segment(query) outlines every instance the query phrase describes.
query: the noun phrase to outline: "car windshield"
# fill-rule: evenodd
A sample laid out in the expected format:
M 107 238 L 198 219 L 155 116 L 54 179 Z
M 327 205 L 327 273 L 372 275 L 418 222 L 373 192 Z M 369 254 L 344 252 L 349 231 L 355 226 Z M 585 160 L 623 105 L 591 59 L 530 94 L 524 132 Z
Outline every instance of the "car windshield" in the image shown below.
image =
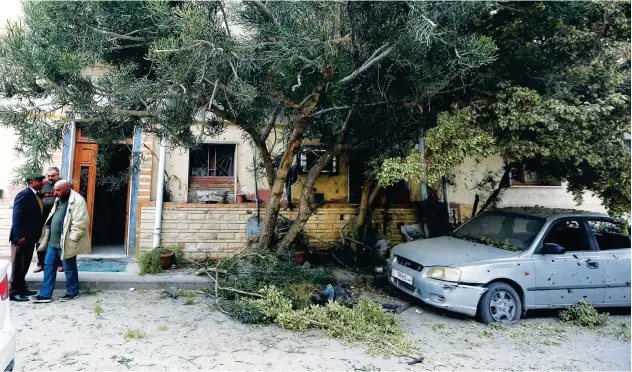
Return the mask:
M 456 230 L 453 234 L 456 237 L 489 245 L 504 249 L 516 251 L 522 251 L 528 249 L 530 245 L 546 221 L 542 218 L 512 213 L 500 212 L 486 212 L 473 219 Z

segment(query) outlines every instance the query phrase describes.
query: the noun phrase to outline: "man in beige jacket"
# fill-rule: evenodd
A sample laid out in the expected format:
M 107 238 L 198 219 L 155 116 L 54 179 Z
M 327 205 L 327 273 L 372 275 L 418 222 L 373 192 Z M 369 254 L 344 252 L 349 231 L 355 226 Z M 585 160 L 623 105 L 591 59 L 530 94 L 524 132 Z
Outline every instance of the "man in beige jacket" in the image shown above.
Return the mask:
M 28 298 L 33 302 L 40 303 L 51 302 L 56 280 L 56 259 L 61 258 L 66 278 L 66 293 L 60 300 L 65 301 L 77 298 L 80 294 L 76 258 L 77 254 L 88 252 L 90 243 L 88 231 L 89 227 L 89 219 L 85 199 L 71 189 L 70 184 L 67 180 L 60 180 L 54 185 L 56 199 L 42 231 L 42 235 L 39 241 L 38 249 L 47 248 L 44 266 L 44 280 L 39 294 Z

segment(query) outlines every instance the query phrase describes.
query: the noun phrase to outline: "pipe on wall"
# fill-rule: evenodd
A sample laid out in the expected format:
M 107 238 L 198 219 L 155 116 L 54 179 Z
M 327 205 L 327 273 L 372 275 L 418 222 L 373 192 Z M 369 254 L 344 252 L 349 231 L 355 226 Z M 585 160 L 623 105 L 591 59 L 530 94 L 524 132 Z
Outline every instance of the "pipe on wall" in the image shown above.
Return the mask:
M 160 247 L 162 216 L 163 209 L 165 169 L 166 157 L 166 138 L 162 137 L 160 144 L 160 152 L 157 187 L 156 193 L 154 229 L 153 234 L 153 241 L 152 246 L 154 249 Z

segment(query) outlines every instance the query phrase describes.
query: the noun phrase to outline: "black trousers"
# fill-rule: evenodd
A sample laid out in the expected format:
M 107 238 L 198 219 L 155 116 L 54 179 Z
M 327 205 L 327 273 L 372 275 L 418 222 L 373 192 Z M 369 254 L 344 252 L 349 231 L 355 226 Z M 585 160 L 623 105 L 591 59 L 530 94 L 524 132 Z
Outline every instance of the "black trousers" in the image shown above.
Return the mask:
M 27 289 L 25 278 L 32 260 L 34 248 L 34 245 L 15 245 L 11 244 L 12 273 L 10 283 L 10 295 L 16 295 L 24 293 Z

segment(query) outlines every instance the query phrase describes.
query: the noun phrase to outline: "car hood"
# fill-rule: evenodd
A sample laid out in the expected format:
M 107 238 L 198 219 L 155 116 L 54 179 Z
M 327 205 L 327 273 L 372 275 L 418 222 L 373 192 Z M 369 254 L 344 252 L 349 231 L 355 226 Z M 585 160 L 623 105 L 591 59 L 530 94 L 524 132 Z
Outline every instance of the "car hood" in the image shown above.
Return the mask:
M 451 237 L 439 237 L 437 238 L 425 239 L 414 241 L 399 245 L 394 248 L 394 254 L 401 256 L 416 262 L 424 266 L 447 266 L 459 263 L 493 259 L 510 257 L 518 254 L 521 252 L 513 252 L 485 245 Z

